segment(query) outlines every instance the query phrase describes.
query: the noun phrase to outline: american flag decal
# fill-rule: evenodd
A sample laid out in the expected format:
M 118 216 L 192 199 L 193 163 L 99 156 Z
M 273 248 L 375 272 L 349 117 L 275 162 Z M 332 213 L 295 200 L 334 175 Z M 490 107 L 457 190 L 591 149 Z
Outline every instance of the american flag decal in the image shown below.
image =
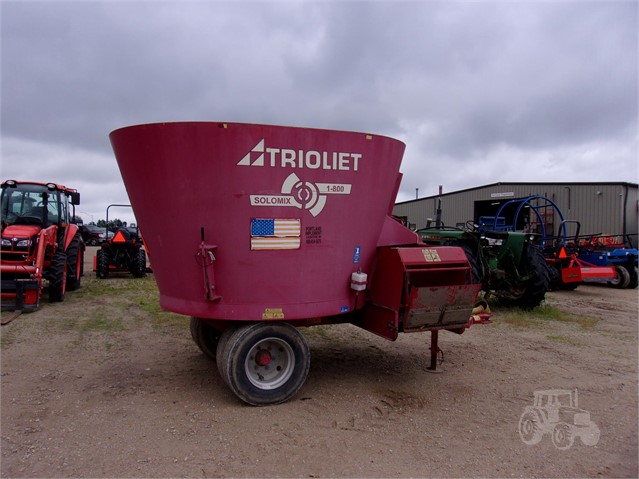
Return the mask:
M 251 219 L 251 250 L 278 250 L 299 249 L 301 243 L 300 239 L 301 231 L 300 219 Z

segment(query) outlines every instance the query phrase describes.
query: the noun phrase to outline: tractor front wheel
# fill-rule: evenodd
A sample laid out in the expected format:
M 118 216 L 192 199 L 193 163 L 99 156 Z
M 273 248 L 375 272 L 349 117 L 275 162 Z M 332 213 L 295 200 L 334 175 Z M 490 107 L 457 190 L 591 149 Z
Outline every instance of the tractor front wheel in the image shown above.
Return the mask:
M 107 253 L 101 249 L 96 252 L 96 276 L 101 279 L 105 279 L 108 278 L 109 272 L 109 259 Z
M 234 394 L 249 405 L 260 406 L 282 403 L 295 395 L 305 382 L 310 366 L 310 353 L 307 341 L 295 327 L 284 323 L 267 323 L 263 322 L 237 328 L 229 328 L 223 333 L 218 346 L 217 363 L 220 374 Z
M 191 317 L 190 324 L 190 330 L 192 338 L 195 343 L 199 348 L 209 359 L 216 360 L 216 353 L 220 337 L 220 333 L 203 320 L 195 317 Z
M 580 432 L 580 439 L 583 444 L 587 446 L 595 446 L 599 442 L 600 436 L 600 431 L 598 427 L 595 423 L 591 423 L 588 427 Z
M 559 423 L 555 425 L 552 434 L 552 441 L 556 448 L 563 450 L 570 448 L 574 442 L 574 436 L 570 426 L 565 423 Z
M 67 276 L 67 256 L 65 252 L 59 251 L 52 257 L 49 279 L 49 298 L 50 302 L 59 302 L 63 301 L 66 290 Z

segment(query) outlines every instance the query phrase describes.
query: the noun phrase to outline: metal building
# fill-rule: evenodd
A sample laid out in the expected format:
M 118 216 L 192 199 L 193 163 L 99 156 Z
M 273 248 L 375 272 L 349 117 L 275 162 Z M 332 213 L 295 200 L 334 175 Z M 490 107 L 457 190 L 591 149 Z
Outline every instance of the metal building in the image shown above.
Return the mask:
M 618 182 L 594 183 L 504 183 L 500 182 L 482 186 L 398 203 L 394 206 L 393 214 L 400 217 L 405 217 L 410 226 L 418 229 L 426 226 L 428 221 L 436 219 L 438 198 L 441 198 L 441 219 L 445 226 L 462 226 L 470 220 L 477 224 L 481 216 L 494 216 L 502 204 L 510 200 L 537 195 L 547 197 L 558 206 L 566 220 L 580 222 L 580 234 L 637 235 L 639 206 L 638 197 L 638 185 L 634 183 Z M 546 231 L 556 233 L 561 222 L 556 213 L 549 210 L 544 217 Z M 636 246 L 637 236 L 633 236 L 632 240 Z

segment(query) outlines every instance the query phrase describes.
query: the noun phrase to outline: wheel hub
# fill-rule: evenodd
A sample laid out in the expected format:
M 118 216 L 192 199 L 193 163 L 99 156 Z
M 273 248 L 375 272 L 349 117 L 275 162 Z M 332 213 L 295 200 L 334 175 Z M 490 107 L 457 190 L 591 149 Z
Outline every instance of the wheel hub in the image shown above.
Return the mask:
M 272 359 L 272 357 L 269 351 L 265 350 L 261 350 L 259 351 L 258 351 L 255 357 L 255 362 L 260 366 L 267 366 L 271 363 Z
M 295 356 L 291 347 L 285 340 L 279 338 L 271 337 L 260 341 L 252 347 L 247 356 L 244 365 L 247 378 L 256 387 L 263 390 L 269 390 L 278 388 L 287 382 L 292 375 L 295 367 Z

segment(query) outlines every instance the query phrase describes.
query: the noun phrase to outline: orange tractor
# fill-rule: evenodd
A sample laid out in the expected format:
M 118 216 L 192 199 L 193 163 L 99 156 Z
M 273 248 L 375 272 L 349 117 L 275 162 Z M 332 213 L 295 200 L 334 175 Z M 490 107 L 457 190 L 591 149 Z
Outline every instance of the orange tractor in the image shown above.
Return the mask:
M 51 302 L 63 301 L 66 292 L 80 288 L 85 248 L 79 227 L 71 222 L 75 212 L 74 206 L 80 204 L 80 195 L 77 191 L 58 184 L 8 180 L 1 184 L 1 248 L 0 267 L 2 292 L 1 297 L 1 308 L 18 311 L 38 309 L 45 283 L 48 284 L 48 295 Z

